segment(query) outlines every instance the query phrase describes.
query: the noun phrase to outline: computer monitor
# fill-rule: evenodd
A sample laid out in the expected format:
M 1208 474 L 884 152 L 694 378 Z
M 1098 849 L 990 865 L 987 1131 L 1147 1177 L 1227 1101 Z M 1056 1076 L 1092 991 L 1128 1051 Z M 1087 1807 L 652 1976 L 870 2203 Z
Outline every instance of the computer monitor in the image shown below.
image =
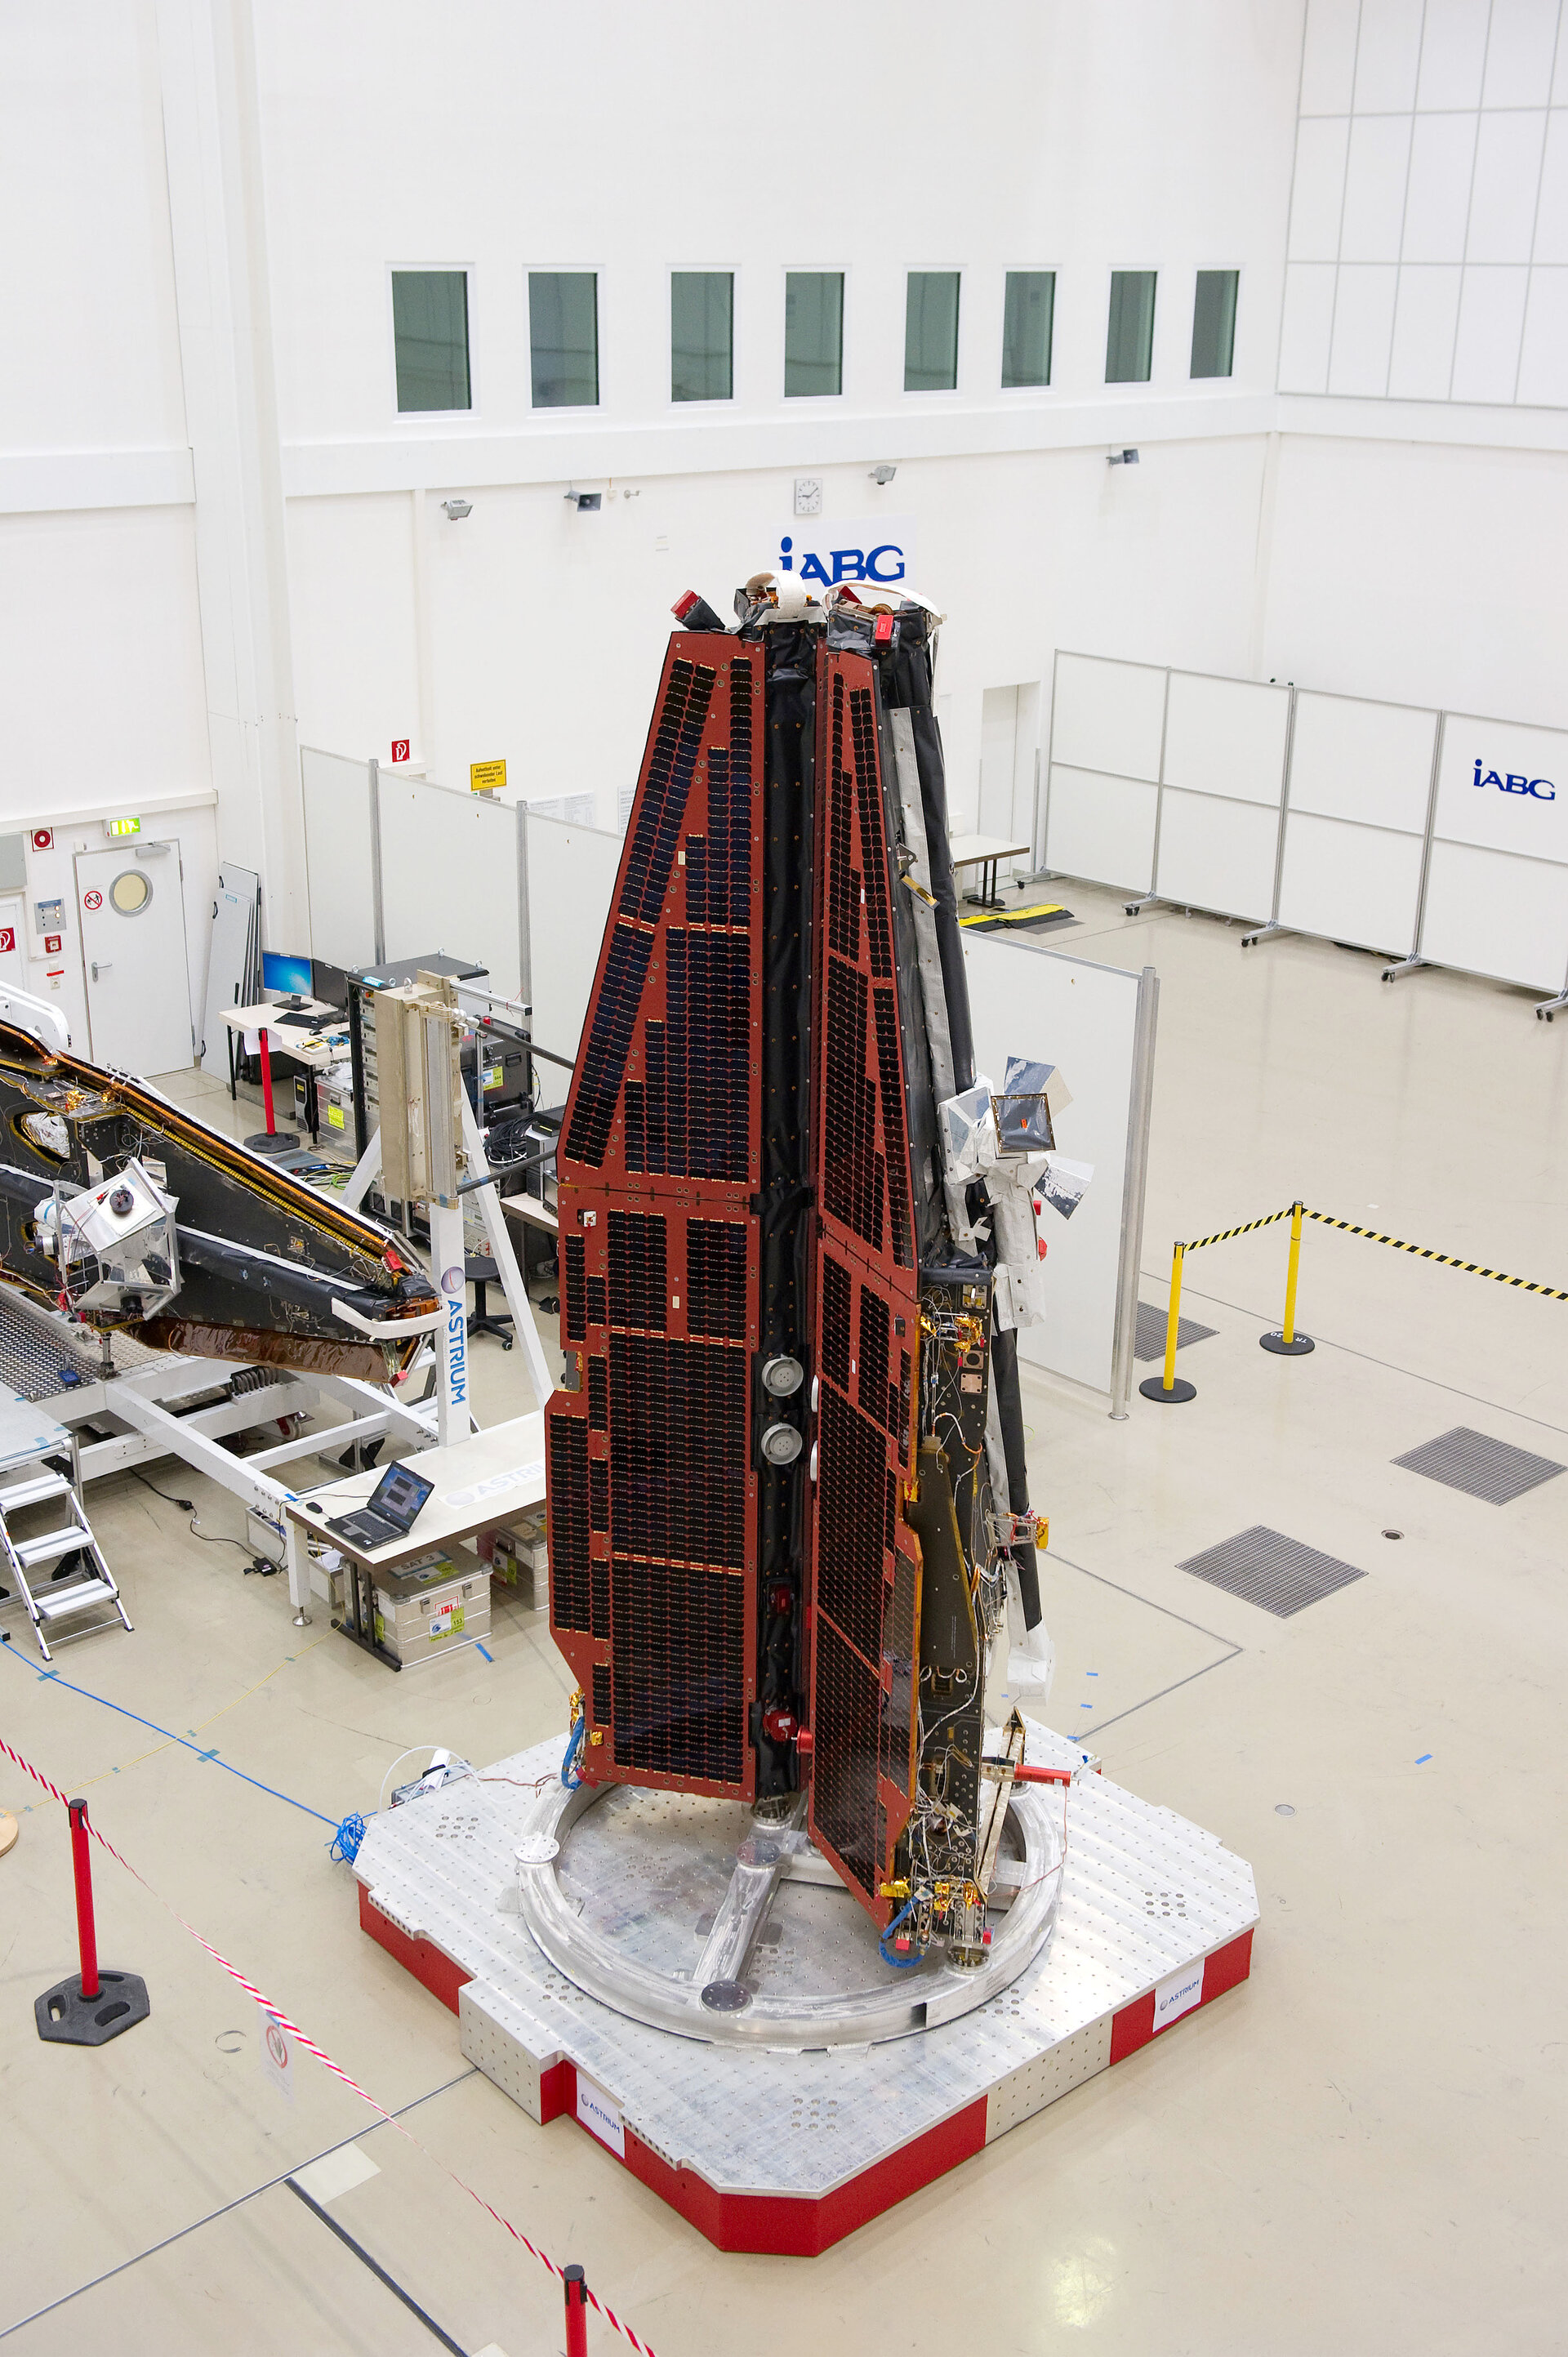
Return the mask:
M 312 996 L 312 961 L 308 958 L 265 951 L 263 959 L 263 985 L 265 990 L 281 994 Z
M 312 959 L 310 967 L 311 976 L 309 986 L 311 996 L 327 1006 L 339 1009 L 345 1008 L 348 1001 L 348 974 L 344 969 L 321 960 Z

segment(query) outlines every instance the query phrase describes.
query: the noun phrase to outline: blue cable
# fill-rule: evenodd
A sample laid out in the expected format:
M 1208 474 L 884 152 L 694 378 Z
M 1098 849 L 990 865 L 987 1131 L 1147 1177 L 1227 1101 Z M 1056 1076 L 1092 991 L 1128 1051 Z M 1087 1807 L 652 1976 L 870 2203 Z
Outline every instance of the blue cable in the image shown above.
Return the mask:
M 37 1672 L 40 1682 L 51 1682 L 127 1717 L 194 1753 L 199 1760 L 209 1761 L 273 1797 L 276 1797 L 336 1829 L 338 1822 L 250 1776 L 222 1760 L 214 1749 L 203 1750 L 199 1744 L 182 1738 L 120 1705 L 64 1680 L 52 1668 Z M 0 1652 L 17 1662 L 18 1665 L 30 1670 L 33 1665 L 10 1644 L 0 1644 Z
M 350 1813 L 338 1825 L 328 1846 L 330 1857 L 336 1862 L 354 1863 L 367 1830 L 366 1818 L 360 1813 Z
M 878 1948 L 883 1961 L 894 1969 L 902 1970 L 912 1969 L 922 1962 L 923 1958 L 916 1953 L 904 1958 L 889 1952 L 886 1943 L 897 1930 L 914 1910 L 917 1903 L 912 1898 L 878 1936 Z
M 560 1772 L 562 1784 L 569 1790 L 576 1790 L 583 1780 L 575 1771 L 575 1763 L 582 1746 L 585 1731 L 586 1721 L 585 1714 L 577 1718 L 569 1737 Z

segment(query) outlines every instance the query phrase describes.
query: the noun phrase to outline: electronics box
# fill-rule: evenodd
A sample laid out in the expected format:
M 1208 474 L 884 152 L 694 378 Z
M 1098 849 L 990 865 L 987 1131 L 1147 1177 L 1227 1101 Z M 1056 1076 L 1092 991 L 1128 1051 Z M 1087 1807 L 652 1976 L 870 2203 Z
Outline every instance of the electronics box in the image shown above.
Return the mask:
M 405 1666 L 486 1638 L 490 1630 L 489 1572 L 482 1564 L 460 1571 L 448 1557 L 437 1556 L 398 1572 L 375 1574 L 374 1635 Z

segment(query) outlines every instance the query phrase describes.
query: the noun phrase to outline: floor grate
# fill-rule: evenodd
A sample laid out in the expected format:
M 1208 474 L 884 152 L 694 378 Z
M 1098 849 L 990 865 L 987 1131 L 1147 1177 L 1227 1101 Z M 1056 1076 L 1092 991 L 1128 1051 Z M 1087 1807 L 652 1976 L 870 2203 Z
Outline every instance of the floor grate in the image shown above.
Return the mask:
M 1395 1458 L 1392 1463 L 1489 1502 L 1504 1504 L 1566 1469 L 1562 1463 L 1508 1444 L 1474 1429 L 1460 1426 Z
M 1137 1306 L 1137 1318 L 1133 1358 L 1144 1362 L 1164 1360 L 1168 1312 L 1141 1300 Z M 1177 1349 L 1211 1337 L 1217 1330 L 1178 1315 L 1177 1325 Z
M 1362 1570 L 1262 1526 L 1255 1526 L 1179 1564 L 1177 1567 L 1282 1618 L 1288 1617 L 1341 1587 L 1366 1576 Z

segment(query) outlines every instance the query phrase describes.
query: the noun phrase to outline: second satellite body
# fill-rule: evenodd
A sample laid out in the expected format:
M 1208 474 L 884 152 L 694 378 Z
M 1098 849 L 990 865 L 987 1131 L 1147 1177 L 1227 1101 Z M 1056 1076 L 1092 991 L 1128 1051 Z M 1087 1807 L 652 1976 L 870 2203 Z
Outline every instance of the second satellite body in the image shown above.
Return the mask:
M 1036 1220 L 1063 1092 L 1051 1068 L 1010 1061 L 1002 1088 L 976 1079 L 931 680 L 937 617 L 912 597 L 873 607 L 759 576 L 736 596 L 734 629 L 694 598 L 677 608 L 568 1104 L 558 1162 L 564 1383 L 548 1408 L 552 1629 L 583 1690 L 582 1778 L 671 1787 L 794 1815 L 875 1921 L 888 1964 L 917 1961 L 939 1939 L 957 1964 L 983 1959 L 985 1900 L 1023 1730 L 997 1698 L 1001 1684 L 1049 1680 L 1023 1448 L 1015 1328 L 1039 1314 Z

